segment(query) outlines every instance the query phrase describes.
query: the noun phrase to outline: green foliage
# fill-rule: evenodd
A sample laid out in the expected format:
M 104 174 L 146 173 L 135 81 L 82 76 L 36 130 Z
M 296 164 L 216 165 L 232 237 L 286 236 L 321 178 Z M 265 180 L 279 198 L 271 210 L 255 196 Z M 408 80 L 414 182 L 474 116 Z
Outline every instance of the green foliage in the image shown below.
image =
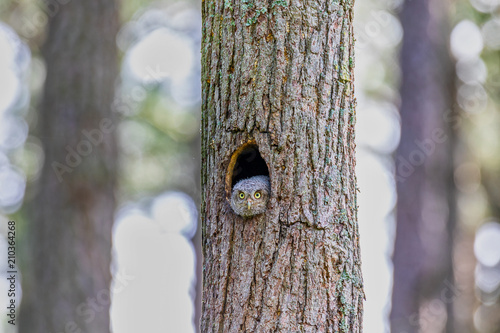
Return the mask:
M 199 131 L 199 113 L 181 108 L 169 98 L 158 91 L 150 91 L 146 99 L 141 105 L 138 113 L 130 117 L 121 124 L 119 130 L 119 137 L 122 148 L 122 177 L 120 181 L 122 185 L 123 195 L 128 198 L 139 198 L 148 193 L 152 194 L 162 191 L 166 188 L 182 188 L 185 184 L 187 178 L 192 178 L 185 171 L 195 168 L 192 147 L 192 142 L 197 138 Z

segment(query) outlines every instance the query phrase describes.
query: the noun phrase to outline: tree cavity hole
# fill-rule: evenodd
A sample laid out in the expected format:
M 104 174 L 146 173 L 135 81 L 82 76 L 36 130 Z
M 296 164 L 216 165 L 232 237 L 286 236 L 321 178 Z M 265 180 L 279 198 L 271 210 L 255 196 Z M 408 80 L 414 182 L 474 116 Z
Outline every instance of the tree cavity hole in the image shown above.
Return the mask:
M 238 148 L 233 154 L 230 161 L 226 178 L 226 196 L 228 200 L 230 200 L 231 192 L 233 187 L 238 181 L 259 175 L 264 175 L 269 176 L 269 171 L 266 162 L 262 157 L 255 141 L 251 140 Z

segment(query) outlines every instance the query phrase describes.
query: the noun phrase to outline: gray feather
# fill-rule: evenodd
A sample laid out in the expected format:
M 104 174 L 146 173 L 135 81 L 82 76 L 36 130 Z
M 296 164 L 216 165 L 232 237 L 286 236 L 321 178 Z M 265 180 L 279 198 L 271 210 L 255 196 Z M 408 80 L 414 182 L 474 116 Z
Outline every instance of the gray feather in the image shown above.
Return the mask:
M 234 185 L 231 196 L 231 206 L 235 213 L 243 217 L 248 218 L 258 214 L 264 213 L 266 209 L 270 194 L 270 181 L 268 176 L 260 175 L 241 180 Z M 239 197 L 242 192 L 244 194 L 244 198 Z M 261 194 L 260 197 L 257 193 Z

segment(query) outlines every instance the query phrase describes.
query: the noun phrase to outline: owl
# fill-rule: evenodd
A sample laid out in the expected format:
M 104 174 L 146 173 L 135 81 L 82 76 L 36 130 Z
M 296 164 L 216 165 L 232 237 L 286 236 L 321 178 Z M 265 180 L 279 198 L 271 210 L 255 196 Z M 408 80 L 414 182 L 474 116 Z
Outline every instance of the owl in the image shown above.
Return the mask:
M 269 199 L 270 191 L 270 181 L 268 176 L 259 175 L 238 181 L 233 188 L 231 196 L 231 206 L 235 213 L 245 218 L 249 218 L 255 215 L 263 213 L 266 209 L 267 203 Z

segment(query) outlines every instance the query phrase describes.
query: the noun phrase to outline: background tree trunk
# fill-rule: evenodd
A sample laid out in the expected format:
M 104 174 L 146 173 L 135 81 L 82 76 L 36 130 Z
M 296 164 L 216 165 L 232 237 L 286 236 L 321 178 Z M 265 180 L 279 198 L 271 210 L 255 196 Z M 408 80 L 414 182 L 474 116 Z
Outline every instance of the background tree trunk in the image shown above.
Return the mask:
M 451 327 L 452 305 L 454 296 L 452 256 L 453 238 L 456 216 L 455 192 L 453 178 L 453 162 L 454 136 L 452 128 L 454 75 L 451 59 L 447 49 L 449 33 L 446 3 L 429 0 L 406 0 L 400 15 L 404 33 L 401 55 L 402 82 L 401 91 L 401 139 L 396 158 L 396 175 L 398 199 L 396 239 L 393 257 L 394 273 L 391 319 L 391 331 L 396 333 L 403 332 L 438 332 L 448 316 L 448 332 L 455 332 Z
M 202 2 L 203 18 L 202 69 L 202 222 L 204 265 L 202 332 L 297 332 L 361 332 L 363 297 L 357 219 L 354 129 L 355 118 L 353 90 L 353 59 L 352 2 L 316 0 L 310 1 L 238 1 L 206 0 Z M 253 175 L 269 172 L 272 192 L 266 213 L 246 220 L 234 214 L 227 199 L 233 183 L 242 174 Z M 255 162 L 263 159 L 268 168 L 256 167 Z M 237 154 L 250 152 L 243 160 L 237 160 Z
M 119 25 L 118 7 L 115 1 L 103 0 L 83 1 L 71 1 L 58 5 L 52 1 L 48 36 L 43 52 L 47 67 L 47 73 L 43 102 L 40 108 L 38 133 L 43 143 L 45 152 L 45 163 L 35 197 L 30 205 L 29 240 L 25 245 L 27 261 L 23 265 L 23 297 L 19 322 L 19 333 L 77 332 L 109 332 L 109 290 L 110 286 L 111 232 L 115 207 L 114 193 L 117 168 L 117 149 L 114 131 L 116 120 L 111 110 L 117 73 L 117 52 L 115 38 Z

